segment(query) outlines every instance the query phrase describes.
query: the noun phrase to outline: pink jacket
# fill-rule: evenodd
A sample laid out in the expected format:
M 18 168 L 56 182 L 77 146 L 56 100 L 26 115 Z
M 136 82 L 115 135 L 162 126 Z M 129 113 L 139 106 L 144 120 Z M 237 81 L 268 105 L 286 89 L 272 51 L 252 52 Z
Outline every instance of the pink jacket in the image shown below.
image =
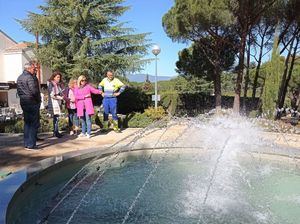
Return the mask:
M 86 97 L 87 95 L 91 95 L 91 93 L 96 94 L 101 94 L 101 91 L 95 88 L 88 84 L 81 88 L 80 87 L 76 87 L 74 90 L 75 98 L 76 99 L 77 115 L 79 117 L 83 117 L 84 115 L 84 108 L 89 116 L 94 114 L 94 109 L 91 96 L 90 97 Z

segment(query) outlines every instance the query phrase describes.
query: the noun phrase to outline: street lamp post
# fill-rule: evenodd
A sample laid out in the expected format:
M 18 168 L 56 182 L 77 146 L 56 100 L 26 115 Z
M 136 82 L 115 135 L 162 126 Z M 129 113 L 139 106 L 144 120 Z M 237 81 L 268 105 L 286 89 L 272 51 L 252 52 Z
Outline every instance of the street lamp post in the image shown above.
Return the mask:
M 158 46 L 160 45 L 153 45 L 152 52 L 155 56 L 155 110 L 157 110 L 158 99 L 157 88 L 157 56 L 161 51 L 160 47 Z

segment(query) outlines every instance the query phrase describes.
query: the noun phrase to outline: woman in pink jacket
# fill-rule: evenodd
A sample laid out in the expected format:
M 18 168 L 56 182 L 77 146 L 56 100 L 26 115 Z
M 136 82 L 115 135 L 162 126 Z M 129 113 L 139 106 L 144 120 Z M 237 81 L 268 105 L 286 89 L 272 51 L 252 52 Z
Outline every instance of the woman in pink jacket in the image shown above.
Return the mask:
M 84 75 L 80 75 L 78 79 L 77 84 L 77 88 L 74 89 L 74 91 L 76 102 L 77 112 L 77 116 L 80 117 L 82 126 L 82 133 L 78 136 L 81 137 L 85 136 L 88 138 L 92 137 L 91 136 L 91 116 L 94 115 L 94 107 L 92 101 L 91 94 L 100 94 L 103 92 L 93 87 L 89 84 L 88 85 L 87 79 Z

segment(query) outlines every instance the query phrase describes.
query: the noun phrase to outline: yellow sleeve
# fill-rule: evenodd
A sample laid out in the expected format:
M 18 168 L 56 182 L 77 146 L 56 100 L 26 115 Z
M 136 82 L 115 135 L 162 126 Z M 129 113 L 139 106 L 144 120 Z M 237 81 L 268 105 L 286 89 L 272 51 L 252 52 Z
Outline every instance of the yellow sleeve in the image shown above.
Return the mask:
M 118 79 L 116 79 L 116 87 L 119 88 L 125 85 Z
M 104 87 L 104 80 L 106 79 L 103 79 L 99 84 L 98 86 L 100 86 Z

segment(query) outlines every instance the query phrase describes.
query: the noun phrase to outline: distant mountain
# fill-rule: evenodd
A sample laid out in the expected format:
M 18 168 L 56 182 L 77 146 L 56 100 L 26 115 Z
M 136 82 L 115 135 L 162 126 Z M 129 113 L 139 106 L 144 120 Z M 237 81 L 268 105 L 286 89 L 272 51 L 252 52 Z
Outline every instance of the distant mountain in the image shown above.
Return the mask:
M 126 76 L 129 80 L 131 82 L 137 82 L 142 83 L 140 82 L 145 82 L 147 75 L 148 74 L 129 74 L 131 75 L 126 75 Z M 167 81 L 171 79 L 177 77 L 175 76 L 157 76 L 157 81 Z M 149 78 L 150 82 L 155 82 L 155 76 L 149 75 L 148 76 L 148 80 Z

